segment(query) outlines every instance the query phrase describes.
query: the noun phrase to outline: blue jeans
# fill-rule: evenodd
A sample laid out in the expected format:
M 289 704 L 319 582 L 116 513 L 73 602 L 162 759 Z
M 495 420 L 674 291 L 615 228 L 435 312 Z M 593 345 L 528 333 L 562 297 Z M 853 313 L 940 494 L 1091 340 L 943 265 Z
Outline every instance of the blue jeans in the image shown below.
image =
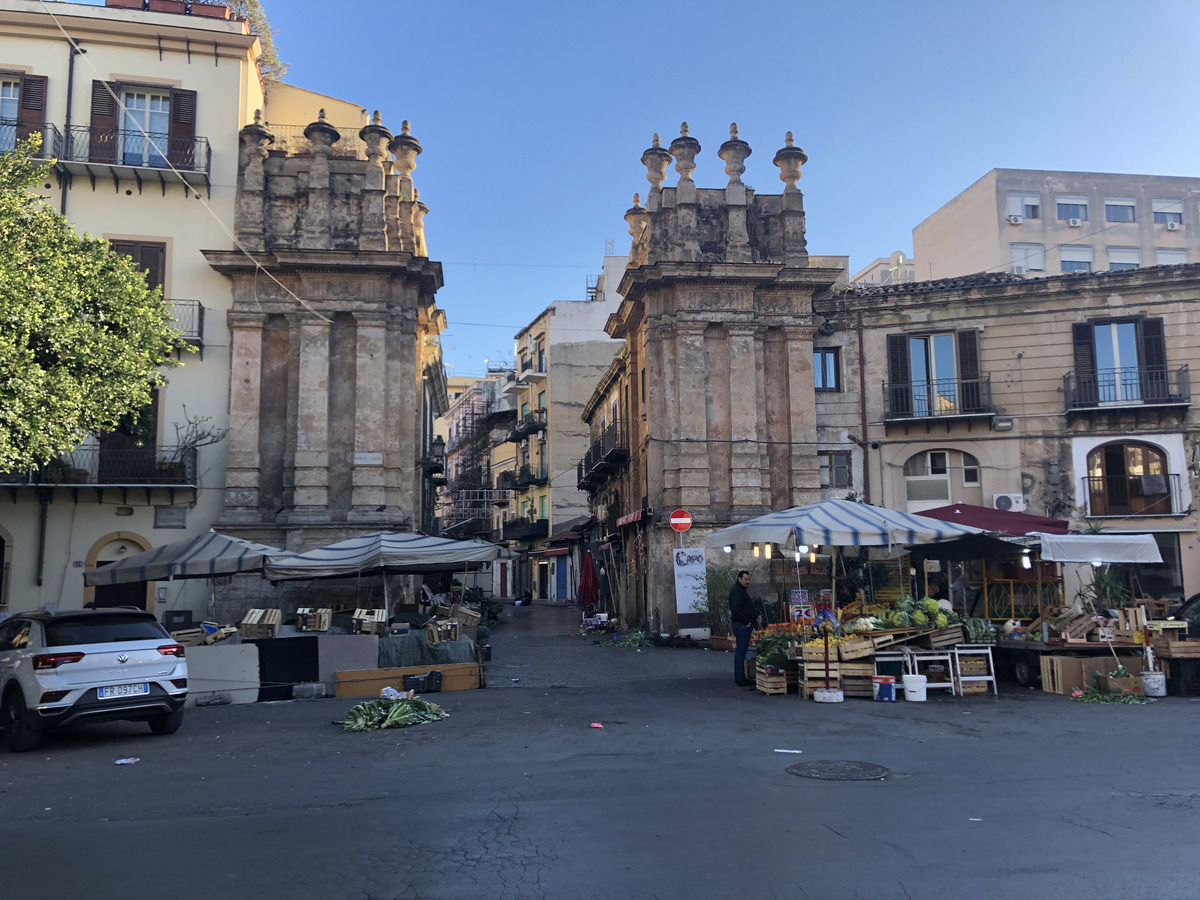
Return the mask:
M 736 642 L 734 661 L 735 682 L 746 682 L 745 661 L 752 631 L 751 626 L 734 622 L 731 626 Z

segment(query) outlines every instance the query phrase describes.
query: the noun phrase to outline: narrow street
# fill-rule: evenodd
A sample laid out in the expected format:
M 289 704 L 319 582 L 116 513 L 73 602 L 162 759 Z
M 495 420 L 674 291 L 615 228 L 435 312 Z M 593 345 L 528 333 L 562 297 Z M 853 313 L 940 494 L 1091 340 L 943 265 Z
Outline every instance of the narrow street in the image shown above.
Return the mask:
M 445 721 L 401 730 L 352 735 L 335 726 L 355 701 L 333 699 L 192 710 L 178 735 L 153 739 L 142 725 L 115 722 L 48 736 L 36 753 L 0 755 L 4 896 L 239 898 L 418 900 L 564 900 L 571 898 L 974 898 L 1192 898 L 1197 896 L 1200 784 L 1193 756 L 1200 737 L 1197 701 L 1169 698 L 1149 706 L 1093 706 L 1005 684 L 999 699 L 931 697 L 929 703 L 802 703 L 795 695 L 764 697 L 732 685 L 732 654 L 700 650 L 599 648 L 576 634 L 577 609 L 537 606 L 505 609 L 505 624 L 494 629 L 487 690 L 429 695 L 452 713 Z M 883 781 L 838 782 L 795 777 L 787 766 L 822 760 L 869 762 L 891 771 Z

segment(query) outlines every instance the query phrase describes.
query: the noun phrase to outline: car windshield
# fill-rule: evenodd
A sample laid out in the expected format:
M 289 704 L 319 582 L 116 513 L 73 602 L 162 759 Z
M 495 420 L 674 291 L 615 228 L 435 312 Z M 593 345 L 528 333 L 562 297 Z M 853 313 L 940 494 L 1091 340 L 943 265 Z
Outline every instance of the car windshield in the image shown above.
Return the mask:
M 162 639 L 168 636 L 153 618 L 143 615 L 104 614 L 63 618 L 47 622 L 44 627 L 47 647 Z
M 1200 595 L 1195 595 L 1176 611 L 1174 615 L 1176 619 L 1183 620 L 1191 620 L 1200 619 Z

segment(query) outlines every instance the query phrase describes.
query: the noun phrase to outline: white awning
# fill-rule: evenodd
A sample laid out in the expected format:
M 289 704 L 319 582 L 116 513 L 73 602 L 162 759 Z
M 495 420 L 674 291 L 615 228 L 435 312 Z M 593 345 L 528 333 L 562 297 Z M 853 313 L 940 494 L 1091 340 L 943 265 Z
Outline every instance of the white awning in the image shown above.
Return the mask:
M 1036 534 L 1041 540 L 1041 559 L 1060 562 L 1095 563 L 1159 563 L 1163 561 L 1156 542 L 1150 534 L 1094 534 L 1062 535 Z

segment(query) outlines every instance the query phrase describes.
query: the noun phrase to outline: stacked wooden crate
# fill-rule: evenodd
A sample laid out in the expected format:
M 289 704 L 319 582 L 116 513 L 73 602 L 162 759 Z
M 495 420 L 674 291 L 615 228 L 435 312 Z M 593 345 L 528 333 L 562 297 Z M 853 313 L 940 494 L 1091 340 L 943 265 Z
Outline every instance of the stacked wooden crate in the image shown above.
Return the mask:
M 371 609 L 361 608 L 354 611 L 351 622 L 351 633 L 356 634 L 385 634 L 387 618 L 386 611 L 382 609 Z
M 801 698 L 809 698 L 818 689 L 841 687 L 841 664 L 837 660 L 836 647 L 830 647 L 827 665 L 824 641 L 818 640 L 801 646 L 801 660 L 803 667 Z
M 787 674 L 785 669 L 768 666 L 761 664 L 757 664 L 755 670 L 755 685 L 758 692 L 768 695 L 782 695 L 787 693 Z
M 331 624 L 332 610 L 328 608 L 297 608 L 297 629 L 301 631 L 315 631 L 324 632 L 329 630 Z
M 267 639 L 276 637 L 282 618 L 280 609 L 261 609 L 255 608 L 247 611 L 243 619 L 239 624 L 238 630 L 242 637 L 253 639 Z

